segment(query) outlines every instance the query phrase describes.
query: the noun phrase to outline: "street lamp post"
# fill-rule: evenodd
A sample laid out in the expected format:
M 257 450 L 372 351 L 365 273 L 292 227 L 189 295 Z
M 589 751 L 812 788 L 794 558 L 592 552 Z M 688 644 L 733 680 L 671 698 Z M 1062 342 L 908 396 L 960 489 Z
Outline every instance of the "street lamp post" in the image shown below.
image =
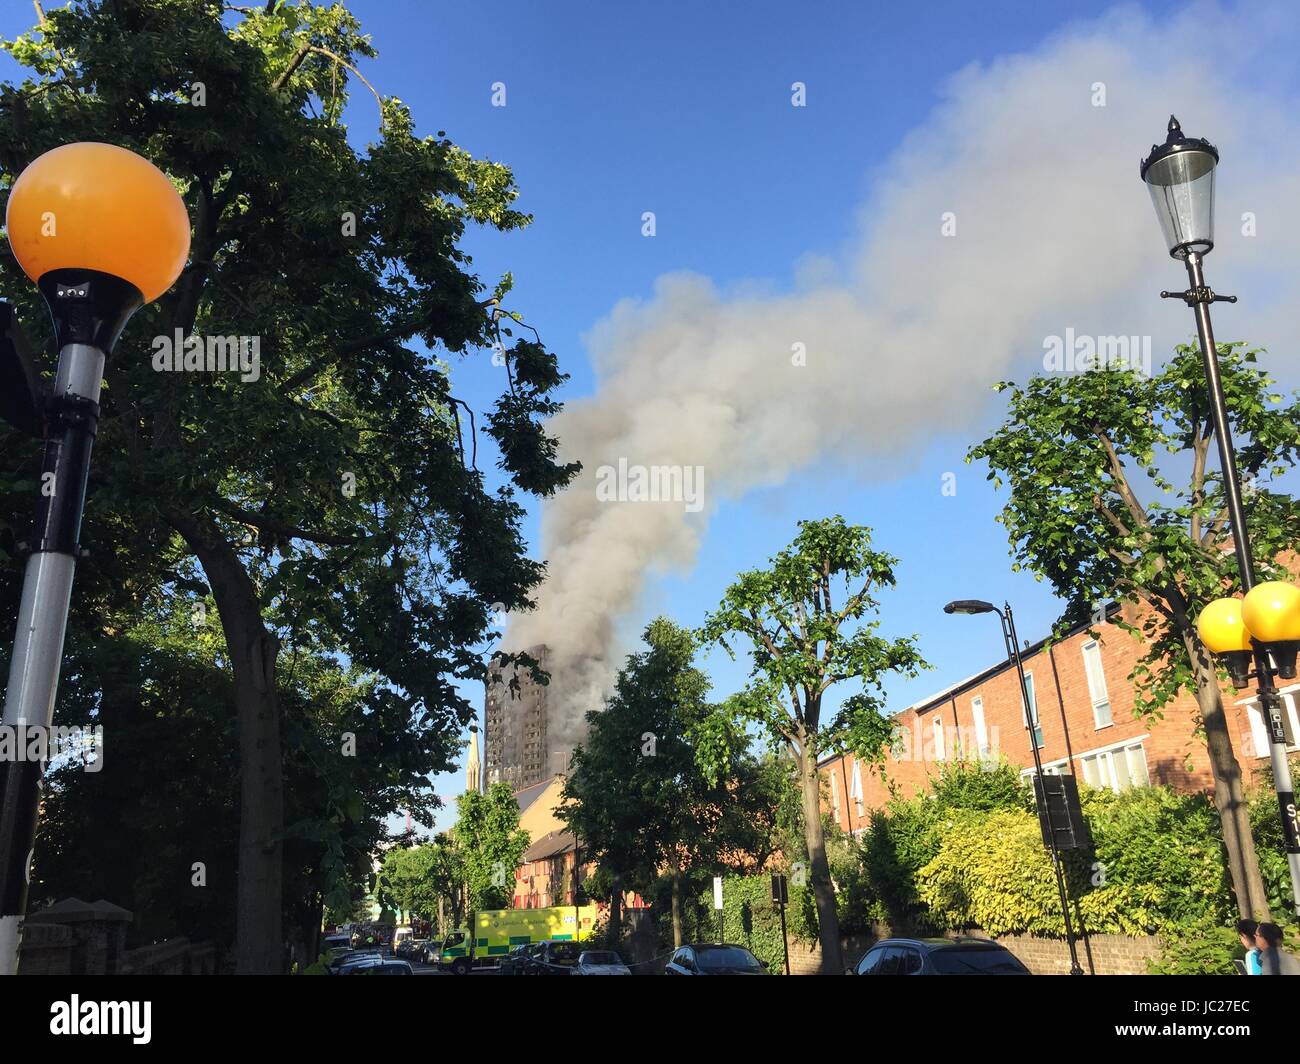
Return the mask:
M 47 753 L 76 561 L 82 554 L 79 536 L 105 360 L 133 312 L 166 291 L 180 274 L 189 252 L 190 230 L 185 204 L 168 178 L 143 157 L 108 144 L 80 143 L 53 149 L 31 163 L 11 187 L 6 214 L 7 233 L 15 257 L 42 294 L 52 317 L 59 357 L 52 389 L 44 396 L 29 365 L 6 376 L 30 383 L 20 400 L 9 399 L 5 407 L 15 425 L 28 428 L 44 440 L 41 488 L 27 561 L 3 714 L 14 751 L 27 750 L 32 736 Z M 0 974 L 14 974 L 17 968 L 44 761 L 17 757 L 0 761 Z M 19 345 L 9 342 L 3 350 L 7 361 L 26 362 Z
M 1184 260 L 1190 285 L 1184 292 L 1161 291 L 1161 298 L 1181 298 L 1194 312 L 1207 382 L 1210 411 L 1220 460 L 1227 512 L 1245 601 L 1260 603 L 1261 632 L 1248 623 L 1220 631 L 1214 615 L 1201 625 L 1202 640 L 1211 652 L 1234 655 L 1229 660 L 1231 674 L 1244 686 L 1252 657 L 1261 708 L 1268 726 L 1271 763 L 1282 821 L 1296 911 L 1300 915 L 1300 824 L 1289 766 L 1280 697 L 1273 680 L 1275 674 L 1294 677 L 1294 646 L 1289 649 L 1290 666 L 1284 672 L 1279 657 L 1287 658 L 1287 644 L 1300 638 L 1300 603 L 1281 592 L 1274 613 L 1285 620 L 1278 630 L 1263 631 L 1267 611 L 1261 604 L 1269 598 L 1270 584 L 1257 584 L 1247 525 L 1244 518 L 1239 478 L 1209 309 L 1211 302 L 1236 302 L 1236 297 L 1218 295 L 1204 284 L 1203 256 L 1213 249 L 1214 181 L 1219 154 L 1207 140 L 1185 137 L 1175 117 L 1170 117 L 1165 144 L 1155 145 L 1140 166 L 1140 175 L 1148 187 L 1171 257 Z
M 1034 728 L 1031 703 L 1012 610 L 1008 601 L 1001 610 L 991 603 L 981 600 L 955 600 L 944 607 L 944 613 L 969 615 L 993 612 L 999 616 L 1009 657 L 1016 669 L 1029 729 L 1029 739 L 1036 775 L 1042 793 L 1041 812 L 1046 822 L 1046 831 L 1071 960 L 1071 975 L 1084 975 L 1079 961 L 1060 856 L 1056 841 L 1056 831 L 1043 777 L 1042 763 Z

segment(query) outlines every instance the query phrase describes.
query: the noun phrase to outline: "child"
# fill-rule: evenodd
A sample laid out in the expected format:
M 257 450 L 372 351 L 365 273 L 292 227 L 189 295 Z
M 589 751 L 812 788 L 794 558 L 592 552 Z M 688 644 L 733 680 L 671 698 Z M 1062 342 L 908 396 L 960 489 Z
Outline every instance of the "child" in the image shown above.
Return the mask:
M 1283 938 L 1283 931 L 1276 923 L 1263 922 L 1258 925 L 1256 933 L 1256 944 L 1260 950 L 1260 962 L 1262 974 L 1277 975 L 1300 975 L 1300 960 L 1280 948 Z
M 1246 975 L 1261 975 L 1260 951 L 1255 942 L 1255 937 L 1259 926 L 1256 921 L 1249 919 L 1240 919 L 1236 925 L 1240 941 L 1246 951 L 1244 961 Z

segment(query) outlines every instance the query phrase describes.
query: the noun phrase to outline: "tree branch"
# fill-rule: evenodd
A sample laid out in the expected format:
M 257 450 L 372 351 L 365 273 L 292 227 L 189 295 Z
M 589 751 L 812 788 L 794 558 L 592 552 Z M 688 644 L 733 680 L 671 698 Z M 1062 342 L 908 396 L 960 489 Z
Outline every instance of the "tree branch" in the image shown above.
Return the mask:
M 287 524 L 267 515 L 247 510 L 223 499 L 217 499 L 212 502 L 213 507 L 242 523 L 286 538 L 299 539 L 326 545 L 339 546 L 353 545 L 361 541 L 361 536 L 340 536 L 311 531 Z

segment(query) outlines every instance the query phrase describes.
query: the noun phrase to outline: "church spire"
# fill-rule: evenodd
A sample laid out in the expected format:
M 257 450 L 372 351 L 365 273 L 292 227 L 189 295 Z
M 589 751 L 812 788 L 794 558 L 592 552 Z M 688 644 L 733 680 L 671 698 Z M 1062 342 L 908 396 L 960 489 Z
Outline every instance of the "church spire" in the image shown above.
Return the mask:
M 466 769 L 466 791 L 476 793 L 482 791 L 481 780 L 481 763 L 478 738 L 478 730 L 477 725 L 471 725 L 470 743 Z

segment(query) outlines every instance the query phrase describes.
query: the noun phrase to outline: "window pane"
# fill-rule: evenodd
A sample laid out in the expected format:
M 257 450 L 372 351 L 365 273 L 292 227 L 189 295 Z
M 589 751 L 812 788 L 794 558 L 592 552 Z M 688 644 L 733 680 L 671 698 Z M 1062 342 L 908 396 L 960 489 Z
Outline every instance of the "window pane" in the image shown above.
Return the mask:
M 1098 729 L 1112 724 L 1112 716 L 1099 645 L 1095 640 L 1084 644 L 1082 651 L 1085 667 L 1085 672 L 1094 713 L 1095 724 Z
M 1127 790 L 1131 783 L 1127 762 L 1122 750 L 1109 755 L 1115 779 L 1115 790 L 1120 791 Z
M 1262 706 L 1256 701 L 1245 706 L 1250 726 L 1251 749 L 1247 752 L 1247 756 L 1262 758 L 1269 756 L 1269 733 L 1264 719 Z
M 1140 744 L 1126 749 L 1129 772 L 1133 786 L 1149 786 L 1149 777 L 1145 755 L 1143 748 Z
M 988 753 L 988 735 L 984 715 L 982 698 L 974 698 L 971 704 L 978 753 L 982 756 Z

